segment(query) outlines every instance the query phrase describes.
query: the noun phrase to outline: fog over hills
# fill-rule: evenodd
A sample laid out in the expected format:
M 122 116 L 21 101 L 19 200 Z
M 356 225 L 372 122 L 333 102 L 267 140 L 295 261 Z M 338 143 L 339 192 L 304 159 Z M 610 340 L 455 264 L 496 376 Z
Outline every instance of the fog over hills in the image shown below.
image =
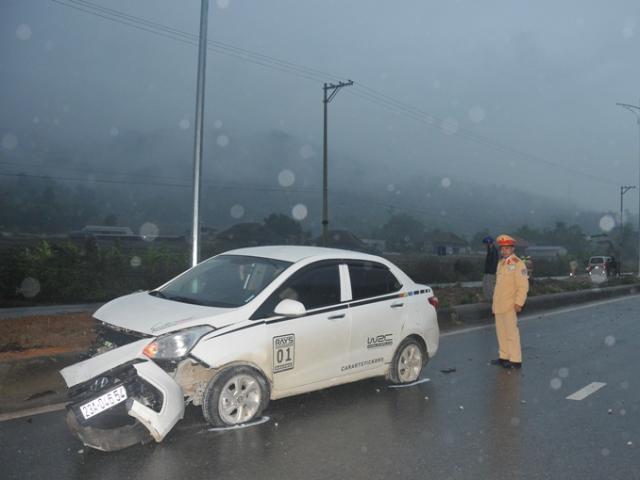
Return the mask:
M 52 223 L 49 228 L 58 231 L 81 228 L 85 223 L 101 223 L 107 215 L 114 214 L 120 224 L 136 229 L 145 222 L 156 223 L 161 233 L 174 234 L 186 232 L 191 222 L 192 131 L 186 129 L 147 131 L 113 131 L 107 140 L 93 141 L 85 139 L 70 149 L 67 142 L 55 137 L 40 137 L 18 151 L 0 153 L 3 164 L 11 167 L 12 175 L 0 177 L 6 193 L 28 185 L 34 196 L 20 201 L 41 201 L 40 192 L 49 181 L 68 193 L 52 193 L 52 199 L 67 199 L 55 209 L 68 211 L 66 219 L 58 228 Z M 586 233 L 596 233 L 603 212 L 582 210 L 573 204 L 570 191 L 556 198 L 526 192 L 513 186 L 500 185 L 498 174 L 494 185 L 463 181 L 441 169 L 412 172 L 402 168 L 402 158 L 397 158 L 384 167 L 370 168 L 367 158 L 330 151 L 329 211 L 332 228 L 347 228 L 362 237 L 371 237 L 394 213 L 406 213 L 423 222 L 426 228 L 450 231 L 469 237 L 486 228 L 493 232 L 511 231 L 521 226 L 544 227 L 559 221 L 580 225 Z M 219 229 L 238 222 L 262 221 L 270 213 L 284 213 L 300 221 L 305 229 L 319 234 L 322 202 L 322 147 L 283 130 L 255 131 L 230 131 L 219 125 L 205 132 L 205 157 L 203 169 L 202 222 Z M 6 207 L 0 210 L 0 225 L 9 230 L 14 226 Z

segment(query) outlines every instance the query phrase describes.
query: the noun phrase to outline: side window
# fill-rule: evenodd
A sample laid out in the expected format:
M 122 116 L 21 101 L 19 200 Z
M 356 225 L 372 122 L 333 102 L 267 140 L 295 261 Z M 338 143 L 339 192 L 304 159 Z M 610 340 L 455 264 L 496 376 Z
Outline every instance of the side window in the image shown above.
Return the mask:
M 351 283 L 353 300 L 368 298 L 391 293 L 398 291 L 402 286 L 396 278 L 384 265 L 368 263 L 359 263 L 349 264 L 349 271 Z
M 295 274 L 270 296 L 251 318 L 255 319 L 264 318 L 270 316 L 279 302 L 284 299 L 291 299 L 301 302 L 307 310 L 310 310 L 340 303 L 340 277 L 338 264 L 327 264 L 304 269 Z

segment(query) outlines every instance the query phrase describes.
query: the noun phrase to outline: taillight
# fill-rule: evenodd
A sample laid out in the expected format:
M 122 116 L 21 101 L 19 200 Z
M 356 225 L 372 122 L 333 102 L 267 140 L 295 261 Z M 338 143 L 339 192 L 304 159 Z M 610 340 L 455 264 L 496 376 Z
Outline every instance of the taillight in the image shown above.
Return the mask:
M 439 302 L 437 297 L 436 296 L 432 296 L 428 298 L 429 303 L 435 308 L 439 308 L 438 307 Z

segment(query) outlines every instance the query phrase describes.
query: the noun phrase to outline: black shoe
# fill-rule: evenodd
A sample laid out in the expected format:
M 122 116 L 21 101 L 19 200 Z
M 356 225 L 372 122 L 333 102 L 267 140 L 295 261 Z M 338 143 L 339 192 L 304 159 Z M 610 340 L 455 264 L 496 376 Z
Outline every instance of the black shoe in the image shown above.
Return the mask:
M 504 368 L 511 369 L 521 369 L 522 365 L 522 363 L 520 362 L 516 362 L 506 361 L 503 365 Z
M 505 359 L 499 358 L 498 359 L 494 359 L 490 361 L 490 363 L 491 365 L 502 366 L 504 367 L 509 361 Z

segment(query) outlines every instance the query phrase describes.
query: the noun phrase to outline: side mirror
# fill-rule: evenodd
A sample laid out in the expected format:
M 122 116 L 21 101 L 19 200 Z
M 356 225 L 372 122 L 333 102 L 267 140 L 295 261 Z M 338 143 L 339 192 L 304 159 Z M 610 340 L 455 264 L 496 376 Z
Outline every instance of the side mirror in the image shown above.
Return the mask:
M 278 304 L 274 310 L 275 315 L 281 315 L 287 317 L 294 317 L 306 314 L 306 310 L 303 304 L 297 301 L 289 299 L 284 299 Z

